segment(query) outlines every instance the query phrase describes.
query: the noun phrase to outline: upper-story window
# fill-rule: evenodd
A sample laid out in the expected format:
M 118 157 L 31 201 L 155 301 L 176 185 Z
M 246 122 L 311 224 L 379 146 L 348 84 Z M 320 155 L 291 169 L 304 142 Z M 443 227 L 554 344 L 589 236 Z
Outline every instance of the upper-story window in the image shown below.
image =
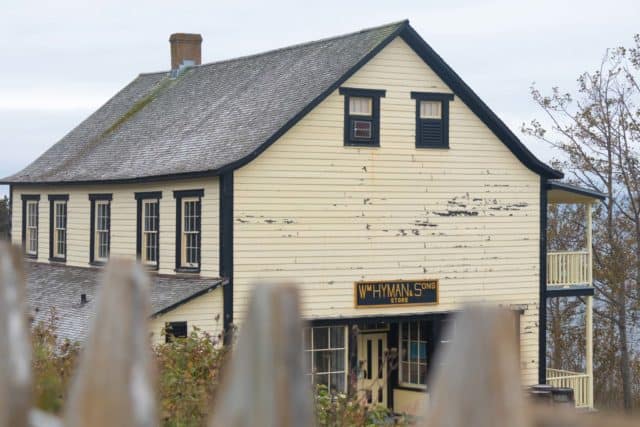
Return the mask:
M 153 268 L 158 268 L 159 264 L 160 244 L 159 246 L 160 221 L 160 200 L 162 197 L 162 192 L 150 192 L 146 193 L 136 193 L 135 197 L 137 201 L 137 253 L 138 257 L 143 264 Z
M 49 238 L 50 245 L 49 250 L 49 256 L 50 260 L 55 261 L 62 262 L 66 261 L 67 247 L 67 211 L 68 195 L 49 195 L 50 207 L 49 221 L 50 225 Z
M 103 264 L 108 261 L 110 252 L 111 235 L 110 231 L 111 221 L 111 206 L 112 194 L 90 194 L 89 198 L 91 202 L 91 224 L 90 247 L 90 262 L 94 264 Z
M 174 196 L 176 199 L 176 214 L 177 224 L 176 229 L 177 233 L 176 240 L 176 271 L 196 272 L 200 272 L 201 256 L 201 242 L 202 238 L 201 233 L 201 199 L 204 195 L 204 190 L 189 190 L 185 191 L 175 191 Z
M 38 243 L 39 205 L 40 195 L 22 195 L 22 241 L 25 254 L 29 257 L 36 258 L 38 254 Z
M 344 144 L 355 146 L 379 146 L 380 124 L 380 98 L 385 96 L 385 90 L 356 89 L 352 88 L 340 88 L 339 93 L 345 97 L 344 108 Z
M 449 103 L 453 98 L 453 94 L 435 93 L 411 92 L 411 97 L 416 100 L 416 148 L 449 148 Z

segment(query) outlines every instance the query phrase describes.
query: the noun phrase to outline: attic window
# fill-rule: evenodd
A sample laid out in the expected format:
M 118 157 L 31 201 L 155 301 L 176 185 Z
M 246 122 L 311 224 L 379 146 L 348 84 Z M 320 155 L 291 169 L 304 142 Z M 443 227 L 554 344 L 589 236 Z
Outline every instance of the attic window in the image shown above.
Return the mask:
M 339 93 L 345 96 L 344 110 L 344 145 L 349 146 L 370 146 L 374 147 L 379 146 L 380 112 L 380 98 L 385 96 L 385 90 L 354 89 L 350 88 L 340 88 Z
M 449 103 L 453 98 L 453 94 L 412 92 L 410 97 L 416 100 L 416 148 L 449 148 Z

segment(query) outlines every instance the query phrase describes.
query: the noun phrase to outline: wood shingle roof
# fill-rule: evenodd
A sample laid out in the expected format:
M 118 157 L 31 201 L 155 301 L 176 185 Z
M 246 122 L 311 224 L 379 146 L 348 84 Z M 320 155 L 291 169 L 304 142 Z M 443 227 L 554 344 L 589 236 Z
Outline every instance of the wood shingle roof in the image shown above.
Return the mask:
M 21 171 L 0 181 L 5 184 L 34 183 L 86 183 L 123 182 L 217 175 L 245 164 L 257 156 L 397 36 L 401 36 L 522 162 L 533 171 L 549 178 L 562 178 L 562 173 L 554 170 L 536 158 L 508 128 L 414 30 L 406 20 L 345 35 L 292 46 L 259 54 L 192 67 L 175 79 L 167 72 L 141 74 L 94 113 L 37 159 Z

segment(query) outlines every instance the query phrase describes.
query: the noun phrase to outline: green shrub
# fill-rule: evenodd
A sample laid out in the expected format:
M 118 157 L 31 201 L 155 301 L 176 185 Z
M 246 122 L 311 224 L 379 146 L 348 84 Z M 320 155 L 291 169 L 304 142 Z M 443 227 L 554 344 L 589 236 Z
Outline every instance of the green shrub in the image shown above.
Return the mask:
M 215 344 L 216 340 L 207 333 L 195 329 L 187 338 L 175 339 L 171 342 L 158 345 L 154 347 L 159 369 L 159 388 L 163 425 L 170 427 L 203 425 L 207 417 L 207 411 L 211 404 L 213 393 L 218 384 L 220 370 L 226 351 Z
M 162 424 L 167 427 L 188 427 L 205 425 L 214 394 L 219 383 L 220 369 L 228 352 L 219 346 L 217 339 L 195 328 L 193 332 L 187 337 L 154 346 L 153 350 L 157 361 L 158 373 L 158 387 Z M 48 321 L 39 323 L 33 327 L 32 335 L 33 351 L 34 399 L 37 407 L 47 412 L 59 414 L 63 408 L 80 350 L 78 343 L 58 340 L 55 331 L 57 319 L 53 311 Z M 362 427 L 408 425 L 405 419 L 396 419 L 388 408 L 381 406 L 366 407 L 354 396 L 332 393 L 324 385 L 318 385 L 315 394 L 315 409 L 318 427 Z
M 45 322 L 38 322 L 32 329 L 32 341 L 33 357 L 32 362 L 34 403 L 39 408 L 47 412 L 60 413 L 67 395 L 80 349 L 79 345 L 66 340 L 59 342 L 55 332 L 57 320 L 55 310 L 52 310 L 49 319 Z
M 315 393 L 315 406 L 317 423 L 318 427 L 362 427 L 407 425 L 404 419 L 395 417 L 389 409 L 383 406 L 379 405 L 372 406 L 368 408 L 356 397 L 340 393 L 331 393 L 325 385 L 317 385 Z

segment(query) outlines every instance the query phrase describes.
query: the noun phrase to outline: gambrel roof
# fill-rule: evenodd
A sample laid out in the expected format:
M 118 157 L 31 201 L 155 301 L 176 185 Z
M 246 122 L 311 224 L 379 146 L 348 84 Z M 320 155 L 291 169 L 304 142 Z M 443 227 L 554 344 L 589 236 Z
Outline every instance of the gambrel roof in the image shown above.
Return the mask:
M 142 74 L 25 169 L 2 180 L 5 184 L 26 183 L 69 183 L 120 182 L 214 175 L 242 166 L 256 157 L 395 38 L 401 36 L 453 91 L 530 170 L 549 178 L 561 178 L 562 174 L 537 159 L 508 128 L 412 28 L 406 20 L 341 36 L 293 46 L 250 56 L 196 66 L 173 79 L 168 72 Z

